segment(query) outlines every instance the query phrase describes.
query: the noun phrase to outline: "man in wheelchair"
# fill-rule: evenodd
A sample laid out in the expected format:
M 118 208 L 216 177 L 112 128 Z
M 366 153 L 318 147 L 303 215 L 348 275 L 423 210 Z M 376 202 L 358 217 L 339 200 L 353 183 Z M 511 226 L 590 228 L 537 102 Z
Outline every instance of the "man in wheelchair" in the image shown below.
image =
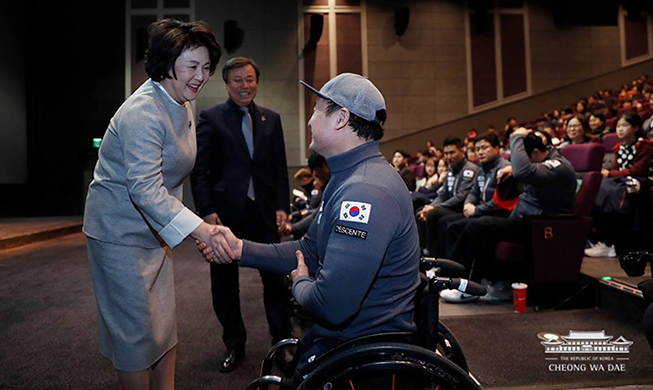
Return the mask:
M 386 119 L 386 105 L 381 93 L 367 78 L 346 72 L 330 80 L 318 91 L 302 81 L 317 97 L 313 114 L 308 123 L 312 133 L 311 149 L 326 157 L 332 175 L 317 215 L 308 232 L 302 239 L 278 244 L 260 244 L 238 239 L 225 227 L 218 227 L 214 233 L 215 240 L 207 245 L 199 244 L 207 260 L 223 263 L 239 260 L 241 265 L 287 274 L 291 273 L 293 294 L 298 303 L 314 317 L 314 324 L 299 345 L 296 375 L 301 379 L 312 361 L 333 347 L 360 336 L 390 332 L 414 332 L 414 296 L 419 283 L 419 246 L 411 199 L 403 181 L 380 153 L 379 140 L 383 135 L 382 125 Z

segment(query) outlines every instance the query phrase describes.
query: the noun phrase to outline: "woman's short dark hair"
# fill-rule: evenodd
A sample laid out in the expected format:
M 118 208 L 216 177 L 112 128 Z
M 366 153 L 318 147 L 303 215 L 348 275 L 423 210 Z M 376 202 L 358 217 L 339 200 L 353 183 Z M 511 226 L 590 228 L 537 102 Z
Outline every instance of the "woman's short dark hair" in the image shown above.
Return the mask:
M 640 116 L 636 113 L 631 111 L 627 111 L 620 117 L 627 122 L 633 127 L 638 129 L 635 132 L 636 138 L 641 138 L 645 137 L 645 133 L 642 128 L 643 122 Z
M 604 124 L 605 124 L 606 120 L 605 115 L 601 113 L 598 113 L 590 115 L 598 119 Z
M 572 119 L 577 119 L 580 123 L 585 141 L 589 141 L 593 137 L 591 133 L 591 129 L 589 125 L 588 121 L 583 115 L 579 114 L 575 115 L 571 118 L 565 123 L 565 133 L 563 137 L 564 140 L 569 140 L 569 138 L 566 132 L 566 129 L 569 123 Z
M 382 123 L 385 123 L 386 117 L 386 110 L 378 110 L 376 113 L 376 118 L 378 118 L 381 123 L 373 122 L 368 121 L 356 115 L 350 111 L 350 116 L 348 124 L 360 138 L 367 140 L 380 140 L 383 136 L 384 131 L 382 127 Z M 338 104 L 330 100 L 326 100 L 327 104 L 327 107 L 325 111 L 326 115 L 330 115 L 341 108 Z
M 256 63 L 252 59 L 245 57 L 234 57 L 226 62 L 222 70 L 222 77 L 225 83 L 227 83 L 229 74 L 231 70 L 243 67 L 248 65 L 252 66 L 255 72 L 257 84 L 260 76 L 260 70 Z
M 221 49 L 215 38 L 214 34 L 209 30 L 208 24 L 202 21 L 188 22 L 183 22 L 173 19 L 166 19 L 152 23 L 148 28 L 149 46 L 146 52 L 144 66 L 149 77 L 154 81 L 160 81 L 166 78 L 177 78 L 174 66 L 176 60 L 184 50 L 204 47 L 208 50 L 210 62 L 210 75 L 214 73 L 221 56 Z

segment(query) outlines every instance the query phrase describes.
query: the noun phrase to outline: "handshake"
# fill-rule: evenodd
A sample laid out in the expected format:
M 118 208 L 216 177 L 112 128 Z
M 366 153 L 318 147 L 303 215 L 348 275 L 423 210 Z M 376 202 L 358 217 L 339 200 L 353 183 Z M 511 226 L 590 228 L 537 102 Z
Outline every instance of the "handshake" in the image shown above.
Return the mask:
M 240 260 L 242 256 L 243 240 L 237 238 L 229 228 L 225 226 L 202 222 L 191 235 L 195 240 L 198 249 L 206 261 L 219 264 L 230 264 L 234 261 Z M 297 261 L 297 267 L 290 274 L 293 283 L 299 276 L 309 276 L 309 271 L 304 261 L 304 257 L 301 251 L 297 250 L 295 254 Z
M 229 264 L 236 260 L 240 260 L 242 252 L 243 241 L 234 235 L 228 227 L 220 225 L 215 225 L 204 222 L 202 222 L 198 228 L 190 235 L 195 239 L 198 249 L 207 262 L 213 262 L 221 264 Z

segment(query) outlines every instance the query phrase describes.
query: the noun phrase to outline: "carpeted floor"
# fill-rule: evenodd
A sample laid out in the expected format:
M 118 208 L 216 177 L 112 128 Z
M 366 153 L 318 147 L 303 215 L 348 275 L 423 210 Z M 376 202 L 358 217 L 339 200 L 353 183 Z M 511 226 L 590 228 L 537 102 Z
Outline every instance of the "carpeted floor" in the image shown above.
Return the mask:
M 97 353 L 95 305 L 88 267 L 84 237 L 79 233 L 57 239 L 0 251 L 0 389 L 119 389 L 118 382 L 111 364 Z M 536 384 L 563 384 L 602 383 L 609 384 L 653 382 L 653 354 L 646 344 L 638 324 L 623 324 L 598 310 L 572 312 L 482 315 L 458 317 L 446 317 L 445 321 L 462 343 L 473 373 L 487 387 L 514 386 Z M 174 250 L 179 337 L 176 377 L 177 389 L 244 389 L 249 382 L 257 377 L 259 363 L 269 347 L 270 343 L 262 302 L 262 287 L 256 270 L 243 269 L 241 275 L 241 296 L 245 321 L 248 331 L 247 356 L 240 367 L 232 373 L 222 374 L 216 369 L 218 358 L 224 351 L 220 338 L 221 329 L 213 313 L 211 304 L 208 265 L 200 259 L 192 242 L 186 242 Z M 570 330 L 604 330 L 615 338 L 622 336 L 634 342 L 624 372 L 548 372 L 544 349 L 536 337 L 537 332 L 548 331 L 566 336 Z
M 625 323 L 600 310 L 588 309 L 567 311 L 456 317 L 450 317 L 443 320 L 454 333 L 461 344 L 468 360 L 470 370 L 485 387 L 500 387 L 534 385 L 577 384 L 603 384 L 607 385 L 643 383 L 653 384 L 653 353 L 646 340 L 640 324 Z M 541 332 L 551 332 L 566 337 L 570 331 L 599 331 L 604 330 L 606 335 L 613 336 L 613 341 L 622 336 L 633 343 L 628 354 L 547 354 L 536 335 Z M 571 356 L 582 356 L 594 360 L 586 361 L 572 360 Z M 603 366 L 604 371 L 592 371 L 590 364 Z M 624 371 L 609 371 L 622 363 Z M 560 371 L 564 369 L 570 369 L 573 371 Z
M 109 361 L 101 357 L 97 351 L 95 305 L 86 256 L 85 242 L 82 233 L 0 252 L 0 389 L 119 389 L 117 378 Z M 257 377 L 260 360 L 268 350 L 270 343 L 262 302 L 262 288 L 257 270 L 243 269 L 241 273 L 241 296 L 244 319 L 248 330 L 247 356 L 240 367 L 232 373 L 222 374 L 217 371 L 218 357 L 224 352 L 221 340 L 221 329 L 212 311 L 208 265 L 198 255 L 192 243 L 186 242 L 174 250 L 179 337 L 176 382 L 178 389 L 244 389 L 249 382 Z

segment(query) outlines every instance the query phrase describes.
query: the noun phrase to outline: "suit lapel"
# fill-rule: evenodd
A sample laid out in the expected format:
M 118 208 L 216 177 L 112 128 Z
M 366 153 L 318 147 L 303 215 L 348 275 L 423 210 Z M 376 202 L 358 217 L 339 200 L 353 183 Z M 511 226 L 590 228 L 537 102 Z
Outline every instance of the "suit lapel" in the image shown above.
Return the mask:
M 260 109 L 253 102 L 253 119 L 252 117 L 253 122 L 254 142 L 254 156 L 256 156 L 256 151 L 259 143 L 258 141 L 264 133 L 267 128 L 267 119 L 262 113 Z

